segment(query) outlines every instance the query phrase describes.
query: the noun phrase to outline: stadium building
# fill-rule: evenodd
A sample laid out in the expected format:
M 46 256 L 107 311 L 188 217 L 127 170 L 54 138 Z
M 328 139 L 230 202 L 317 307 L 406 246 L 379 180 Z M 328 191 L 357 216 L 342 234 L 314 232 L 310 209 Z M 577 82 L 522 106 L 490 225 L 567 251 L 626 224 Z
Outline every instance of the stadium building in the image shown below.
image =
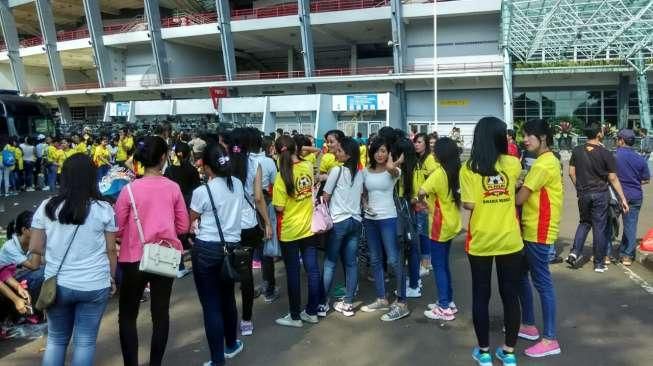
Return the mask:
M 0 87 L 31 95 L 58 109 L 63 122 L 143 122 L 166 119 L 188 122 L 206 119 L 237 125 L 254 125 L 267 132 L 280 128 L 321 136 L 327 129 L 340 128 L 352 135 L 359 132 L 365 137 L 386 125 L 448 134 L 453 126 L 460 127 L 464 136 L 470 134 L 476 121 L 483 116 L 497 116 L 511 124 L 535 116 L 580 125 L 596 122 L 651 129 L 648 80 L 653 42 L 653 0 L 305 0 L 293 1 L 271 0 L 118 0 L 0 0 L 0 21 L 4 41 L 0 46 Z

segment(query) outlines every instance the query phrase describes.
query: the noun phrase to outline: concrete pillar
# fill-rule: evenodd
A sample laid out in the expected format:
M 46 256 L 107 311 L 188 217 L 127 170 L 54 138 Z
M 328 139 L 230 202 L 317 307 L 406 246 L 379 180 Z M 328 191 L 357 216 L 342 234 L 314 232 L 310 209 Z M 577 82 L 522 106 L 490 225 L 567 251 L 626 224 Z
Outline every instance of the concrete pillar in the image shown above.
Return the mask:
M 351 75 L 356 75 L 357 73 L 357 57 L 358 59 L 357 52 L 357 46 L 358 45 L 354 44 L 350 46 L 350 65 Z
M 44 46 L 46 53 L 52 86 L 53 86 L 54 90 L 62 90 L 65 84 L 64 73 L 59 54 L 57 50 L 57 39 L 53 13 L 51 3 L 49 0 L 35 0 L 37 15 L 42 34 L 44 41 Z
M 293 77 L 294 67 L 294 49 L 291 47 L 290 47 L 287 52 L 288 75 L 289 79 Z
M 512 68 L 511 59 L 509 54 L 507 48 L 503 48 L 503 76 L 502 74 L 503 103 L 504 121 L 507 125 L 509 129 L 513 128 L 513 97 Z
M 103 42 L 103 27 L 100 8 L 100 2 L 93 0 L 83 0 L 83 3 L 87 25 L 91 39 L 91 43 L 98 79 L 99 84 L 101 88 L 109 87 L 112 79 L 112 71 L 109 58 Z
M 398 102 L 399 109 L 398 113 L 400 120 L 394 123 L 402 127 L 399 127 L 405 131 L 409 131 L 407 119 L 407 111 L 406 98 L 405 83 L 396 83 L 395 86 L 395 94 L 397 98 Z
M 0 0 L 0 25 L 7 49 L 10 66 L 16 88 L 21 94 L 27 93 L 27 84 L 25 76 L 25 71 L 22 59 L 19 54 L 19 50 L 20 46 L 15 21 L 10 7 L 7 0 Z
M 630 91 L 630 79 L 629 75 L 619 75 L 619 81 L 617 93 L 617 125 L 619 129 L 627 127 L 628 121 L 628 106 Z
M 390 0 L 391 10 L 391 25 L 392 35 L 393 59 L 394 73 L 404 73 L 404 52 L 405 48 L 404 43 L 404 25 L 402 19 L 402 4 L 401 0 Z
M 436 7 L 437 2 L 434 1 L 433 6 L 433 70 L 433 82 L 434 98 L 433 96 L 434 104 L 434 130 L 437 131 L 439 123 L 438 120 L 438 70 L 437 37 L 437 11 Z
M 648 136 L 653 136 L 653 131 L 651 131 L 651 118 L 649 100 L 648 80 L 646 70 L 646 65 L 643 54 L 641 50 L 636 61 L 637 71 L 637 87 L 639 103 L 640 117 L 640 126 L 647 130 Z
M 159 5 L 159 0 L 144 0 L 145 10 L 145 14 L 147 19 L 148 29 L 148 35 L 150 38 L 151 47 L 157 74 L 158 83 L 162 84 L 166 83 L 169 77 L 167 59 L 164 41 L 161 36 L 161 23 Z
M 315 62 L 313 42 L 310 18 L 310 0 L 298 0 L 298 5 L 300 29 L 302 44 L 302 52 L 304 67 L 305 77 L 310 77 L 314 76 L 315 70 Z
M 235 80 L 237 71 L 233 39 L 230 24 L 230 6 L 228 0 L 216 0 L 216 9 L 218 17 L 221 44 L 224 68 L 225 68 L 225 74 L 227 81 L 231 81 Z
M 67 98 L 63 97 L 59 97 L 58 99 L 57 97 L 57 102 L 61 118 L 62 125 L 63 124 L 69 124 L 72 122 L 72 118 L 69 104 L 68 103 Z

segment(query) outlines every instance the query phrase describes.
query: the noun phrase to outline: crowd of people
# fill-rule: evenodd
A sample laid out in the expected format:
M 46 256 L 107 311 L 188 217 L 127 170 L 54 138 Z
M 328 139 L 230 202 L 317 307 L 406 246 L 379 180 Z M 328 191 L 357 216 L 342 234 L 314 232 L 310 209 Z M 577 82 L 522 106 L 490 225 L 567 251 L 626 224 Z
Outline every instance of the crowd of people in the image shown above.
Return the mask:
M 73 333 L 72 365 L 93 365 L 98 328 L 110 297 L 117 293 L 119 339 L 125 365 L 139 365 L 137 319 L 146 292 L 151 309 L 152 333 L 149 364 L 161 365 L 169 336 L 169 310 L 174 278 L 192 272 L 202 311 L 210 358 L 204 365 L 221 365 L 244 350 L 243 337 L 254 335 L 254 299 L 262 295 L 267 304 L 279 300 L 279 289 L 275 280 L 275 257 L 284 260 L 288 311 L 275 320 L 279 326 L 296 327 L 318 323 L 333 309 L 347 318 L 361 312 L 378 313 L 381 321 L 396 321 L 411 315 L 410 299 L 422 297 L 422 277 L 432 272 L 437 299 L 423 311 L 425 317 L 449 323 L 457 318 L 450 260 L 452 242 L 463 230 L 463 211 L 470 211 L 464 243 L 472 279 L 472 318 L 477 341 L 471 356 L 480 366 L 492 366 L 489 333 L 489 306 L 493 265 L 496 269 L 504 316 L 505 338 L 493 355 L 505 365 L 516 365 L 515 347 L 518 338 L 536 342 L 524 350 L 529 358 L 561 354 L 556 332 L 556 298 L 549 264 L 560 260 L 555 250 L 563 204 L 563 171 L 559 157 L 553 150 L 553 130 L 541 118 L 526 122 L 521 131 L 523 154 L 516 143 L 517 136 L 498 118 L 486 117 L 478 121 L 468 161 L 461 162 L 462 138 L 412 133 L 385 127 L 365 141 L 332 129 L 325 134 L 323 150 L 316 147 L 312 137 L 281 131 L 265 136 L 255 128 L 238 128 L 213 134 L 175 134 L 169 124 L 162 124 L 153 136 L 133 136 L 127 128 L 113 139 L 92 137 L 89 130 L 71 137 L 26 139 L 19 147 L 16 139 L 6 143 L 2 156 L 4 194 L 37 188 L 55 192 L 32 212 L 24 211 L 7 227 L 7 241 L 0 251 L 0 293 L 8 300 L 14 317 L 47 319 L 48 333 L 43 365 L 63 365 Z M 587 232 L 593 229 L 594 271 L 603 273 L 610 258 L 629 266 L 634 256 L 638 211 L 642 203 L 641 185 L 650 180 L 646 162 L 631 149 L 635 138 L 631 130 L 620 130 L 616 157 L 601 146 L 601 128 L 592 125 L 585 130 L 588 142 L 572 151 L 569 173 L 578 193 L 580 222 L 568 261 L 573 267 L 580 264 Z M 152 270 L 143 262 L 156 247 L 191 255 L 191 271 L 180 260 L 173 276 Z M 56 300 L 43 309 L 32 309 L 46 279 L 56 278 Z M 365 273 L 374 284 L 374 296 L 358 309 L 353 305 L 359 293 L 359 273 Z M 609 251 L 618 214 L 623 214 L 624 228 L 619 253 Z M 333 284 L 339 261 L 344 271 L 345 289 L 342 297 L 334 297 Z M 532 286 L 540 296 L 543 320 L 540 330 L 536 325 Z M 254 284 L 253 266 L 261 266 L 263 283 Z M 301 267 L 305 271 L 308 299 L 302 300 Z M 238 281 L 242 298 L 240 313 L 235 298 Z

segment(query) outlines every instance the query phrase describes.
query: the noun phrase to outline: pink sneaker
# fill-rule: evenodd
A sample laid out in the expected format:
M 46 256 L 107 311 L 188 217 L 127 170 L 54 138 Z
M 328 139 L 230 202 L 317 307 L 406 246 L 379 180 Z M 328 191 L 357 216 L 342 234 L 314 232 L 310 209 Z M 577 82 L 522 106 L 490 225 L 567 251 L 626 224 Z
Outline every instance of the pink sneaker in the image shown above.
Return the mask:
M 525 350 L 525 354 L 530 357 L 536 358 L 543 357 L 551 355 L 556 355 L 561 353 L 561 350 L 559 346 L 559 343 L 555 340 L 542 339 L 541 341 L 530 347 Z
M 529 340 L 535 340 L 539 339 L 539 333 L 536 327 L 532 325 L 521 325 L 519 329 L 519 331 L 518 336 L 524 339 Z
M 255 260 L 253 260 L 252 264 L 252 268 L 255 269 L 261 269 L 261 261 Z
M 426 317 L 434 320 L 438 320 L 451 321 L 455 320 L 455 316 L 450 308 L 443 308 L 439 306 L 437 306 L 431 310 L 427 310 L 423 313 Z

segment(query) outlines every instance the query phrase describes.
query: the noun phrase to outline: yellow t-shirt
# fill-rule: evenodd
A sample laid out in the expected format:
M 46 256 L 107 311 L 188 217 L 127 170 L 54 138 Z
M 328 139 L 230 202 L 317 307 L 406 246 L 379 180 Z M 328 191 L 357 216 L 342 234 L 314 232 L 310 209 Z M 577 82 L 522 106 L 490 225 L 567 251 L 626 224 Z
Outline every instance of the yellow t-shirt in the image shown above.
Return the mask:
M 359 154 L 360 152 L 359 161 L 359 170 L 361 170 L 367 167 L 368 158 L 367 153 L 367 146 L 363 144 L 359 146 Z
M 56 148 L 52 148 L 51 147 L 53 160 L 50 160 L 54 162 L 58 165 L 57 172 L 59 174 L 61 174 L 63 164 L 66 158 L 65 153 L 63 150 Z
M 527 241 L 545 244 L 554 244 L 558 236 L 563 200 L 563 191 L 560 162 L 551 151 L 537 157 L 526 177 L 523 185 L 533 192 L 524 204 L 522 211 L 522 221 L 523 239 Z
M 67 159 L 71 156 L 75 154 L 79 153 L 76 149 L 70 148 L 67 150 L 61 150 L 63 154 L 64 158 L 63 160 L 65 161 Z
M 273 205 L 279 207 L 283 207 L 285 211 L 277 213 L 277 230 L 280 240 L 284 242 L 289 242 L 312 236 L 311 226 L 313 210 L 312 188 L 313 184 L 313 169 L 309 161 L 301 161 L 293 165 L 293 174 L 295 189 L 292 196 L 289 196 L 286 191 L 286 186 L 280 174 L 277 174 L 274 182 L 272 200 Z
M 330 153 L 325 153 L 322 157 L 320 162 L 319 171 L 320 174 L 324 174 L 329 172 L 331 168 L 339 166 L 342 166 L 342 163 L 337 160 L 334 154 Z
M 97 167 L 98 167 L 111 164 L 110 163 L 110 151 L 102 145 L 98 145 L 94 150 L 93 161 Z
M 501 155 L 495 165 L 498 175 L 485 177 L 473 172 L 465 163 L 460 172 L 461 200 L 466 203 L 472 203 L 476 206 L 470 214 L 466 244 L 466 250 L 469 254 L 479 256 L 491 256 L 515 253 L 523 248 L 523 243 L 520 232 L 520 226 L 517 215 L 515 203 L 515 186 L 521 172 L 521 164 L 517 158 L 507 155 Z
M 413 172 L 413 194 L 414 198 L 416 198 L 420 188 L 430 175 L 435 171 L 439 164 L 437 164 L 433 155 L 432 154 L 428 154 L 423 163 L 417 163 Z
M 311 163 L 314 168 L 317 164 L 317 155 L 314 153 L 310 153 L 306 155 L 301 158 L 306 161 L 311 162 Z
M 462 226 L 461 221 L 461 217 L 459 209 L 456 205 L 452 194 L 449 188 L 448 179 L 445 170 L 438 164 L 436 168 L 420 187 L 427 193 L 426 201 L 428 206 L 428 233 L 431 240 L 441 242 L 445 242 L 454 238 L 460 231 Z
M 119 140 L 117 153 L 116 154 L 116 161 L 119 162 L 123 162 L 127 160 L 128 158 L 128 152 L 132 149 L 134 144 L 133 137 L 129 136 L 128 136 Z
M 23 154 L 22 150 L 18 147 L 11 146 L 11 150 L 14 154 L 16 162 L 16 167 L 17 165 L 18 170 L 23 170 L 23 163 L 24 165 L 23 158 Z
M 88 154 L 87 146 L 85 142 L 81 142 L 77 144 L 74 149 L 76 152 L 84 154 Z

